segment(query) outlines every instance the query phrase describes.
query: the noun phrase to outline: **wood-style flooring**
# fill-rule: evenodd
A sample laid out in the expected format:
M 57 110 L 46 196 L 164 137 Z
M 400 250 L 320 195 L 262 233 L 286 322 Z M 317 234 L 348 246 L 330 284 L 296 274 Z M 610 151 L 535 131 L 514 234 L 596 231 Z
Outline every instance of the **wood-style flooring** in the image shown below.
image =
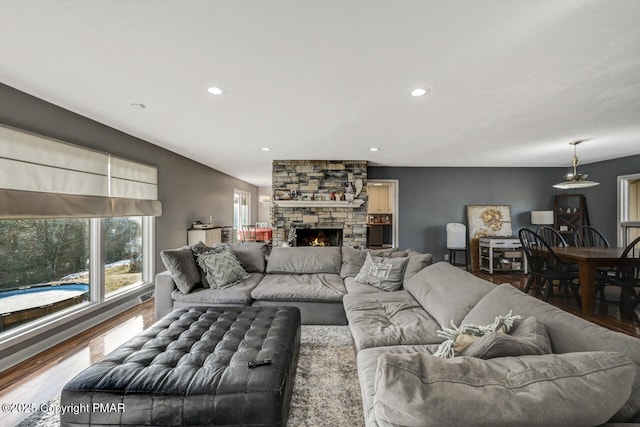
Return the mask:
M 154 304 L 152 299 L 132 309 L 50 349 L 0 374 L 0 403 L 13 403 L 38 404 L 47 402 L 61 391 L 64 384 L 81 371 L 114 349 L 152 324 L 154 320 Z M 616 305 L 597 302 L 597 313 L 591 317 L 582 315 L 575 301 L 571 298 L 553 297 L 548 302 L 558 307 L 607 328 L 640 338 L 640 322 L 637 315 L 632 319 L 622 318 Z M 523 290 L 528 276 L 522 274 L 497 273 L 492 275 L 479 271 L 478 276 L 495 283 L 509 283 Z M 4 413 L 0 414 L 3 426 L 15 425 L 29 413 Z

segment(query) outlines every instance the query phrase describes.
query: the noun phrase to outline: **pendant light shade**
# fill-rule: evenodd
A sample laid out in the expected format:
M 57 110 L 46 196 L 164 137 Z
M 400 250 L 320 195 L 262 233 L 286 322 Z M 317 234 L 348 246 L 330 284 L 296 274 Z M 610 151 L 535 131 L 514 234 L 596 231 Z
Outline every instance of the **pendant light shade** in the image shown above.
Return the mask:
M 589 174 L 583 173 L 578 173 L 577 168 L 579 161 L 577 157 L 576 150 L 576 146 L 587 140 L 578 140 L 570 143 L 574 148 L 574 154 L 572 159 L 572 163 L 573 173 L 566 174 L 566 180 L 557 184 L 553 185 L 554 188 L 563 189 L 575 189 L 586 188 L 596 186 L 600 184 L 598 182 L 592 181 L 587 180 Z

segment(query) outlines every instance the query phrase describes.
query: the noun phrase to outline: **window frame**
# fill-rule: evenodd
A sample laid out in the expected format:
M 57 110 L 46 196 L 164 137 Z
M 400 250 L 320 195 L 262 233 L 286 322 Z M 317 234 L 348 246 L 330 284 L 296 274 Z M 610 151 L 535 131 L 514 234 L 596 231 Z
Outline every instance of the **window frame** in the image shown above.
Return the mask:
M 627 236 L 626 229 L 630 227 L 633 228 L 640 228 L 640 221 L 634 220 L 630 220 L 630 183 L 633 181 L 640 180 L 640 173 L 624 175 L 617 177 L 618 195 L 617 235 L 617 245 L 624 248 L 628 243 L 626 237 Z
M 248 191 L 238 189 L 234 189 L 233 192 L 233 210 L 234 208 L 233 217 L 234 225 L 238 230 L 244 225 L 251 223 L 252 213 L 251 205 L 252 203 L 252 193 Z M 236 205 L 235 200 L 236 195 L 241 196 L 239 197 L 246 196 L 247 198 L 247 222 L 242 222 L 241 219 L 242 214 L 239 209 L 238 217 L 236 217 L 235 209 Z M 238 205 L 242 207 L 242 204 Z M 238 221 L 238 224 L 235 222 Z

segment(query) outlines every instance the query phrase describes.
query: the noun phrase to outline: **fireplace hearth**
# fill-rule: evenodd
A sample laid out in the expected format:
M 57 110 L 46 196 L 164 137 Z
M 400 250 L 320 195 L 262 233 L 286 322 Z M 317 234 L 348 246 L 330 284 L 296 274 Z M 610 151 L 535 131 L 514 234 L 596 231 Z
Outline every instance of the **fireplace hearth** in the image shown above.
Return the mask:
M 317 246 L 321 247 L 328 246 L 342 246 L 343 238 L 343 230 L 336 228 L 296 228 L 296 246 Z

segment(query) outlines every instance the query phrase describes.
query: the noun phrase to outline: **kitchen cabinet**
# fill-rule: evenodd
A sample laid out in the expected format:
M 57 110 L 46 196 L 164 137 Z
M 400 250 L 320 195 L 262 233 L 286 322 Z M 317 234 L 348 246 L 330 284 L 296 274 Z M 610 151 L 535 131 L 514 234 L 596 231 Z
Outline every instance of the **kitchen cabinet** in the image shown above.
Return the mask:
M 372 185 L 367 187 L 368 195 L 369 196 L 368 203 L 368 213 L 392 213 L 392 197 L 389 185 Z

